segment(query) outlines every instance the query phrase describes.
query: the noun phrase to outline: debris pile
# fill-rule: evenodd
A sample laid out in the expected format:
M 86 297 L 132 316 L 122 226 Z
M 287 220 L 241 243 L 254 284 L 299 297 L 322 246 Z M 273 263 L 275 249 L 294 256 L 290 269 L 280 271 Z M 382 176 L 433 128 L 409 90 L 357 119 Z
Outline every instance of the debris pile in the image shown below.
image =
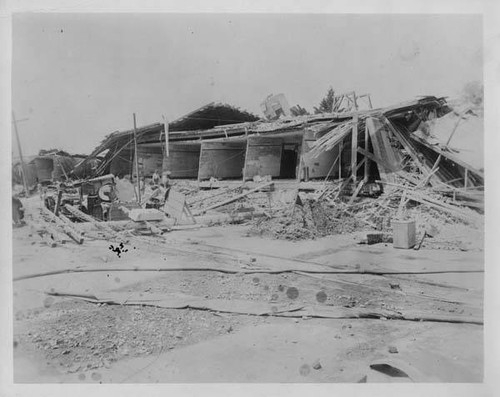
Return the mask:
M 391 233 L 393 220 L 415 220 L 421 244 L 430 246 L 430 240 L 438 238 L 432 227 L 446 235 L 446 227 L 456 225 L 474 230 L 482 229 L 484 205 L 484 176 L 480 150 L 472 156 L 464 147 L 476 140 L 481 143 L 482 109 L 478 104 L 461 103 L 454 109 L 442 98 L 429 96 L 383 109 L 343 108 L 340 104 L 327 113 L 289 117 L 269 122 L 264 121 L 226 125 L 224 130 L 217 129 L 200 131 L 201 136 L 213 137 L 216 151 L 204 160 L 200 153 L 199 164 L 206 162 L 209 169 L 216 156 L 229 156 L 223 161 L 234 161 L 232 168 L 243 166 L 243 180 L 222 181 L 213 176 L 207 181 L 174 180 L 170 180 L 170 171 L 138 177 L 126 167 L 120 170 L 121 178 L 103 172 L 119 165 L 111 163 L 117 153 L 109 152 L 108 168 L 99 167 L 93 178 L 69 179 L 76 173 L 61 169 L 67 180 L 38 186 L 44 205 L 42 222 L 35 231 L 50 245 L 64 242 L 66 236 L 80 244 L 87 238 L 127 237 L 132 233 L 160 236 L 174 225 L 198 224 L 213 225 L 252 220 L 251 234 L 264 235 L 290 240 L 312 239 L 328 235 L 365 231 Z M 193 149 L 185 140 L 188 135 L 179 132 L 175 142 L 181 142 L 177 156 L 190 163 Z M 296 175 L 296 179 L 283 182 L 283 174 L 276 169 L 287 168 L 286 175 Z M 248 154 L 236 163 L 234 153 L 246 148 Z M 288 137 L 303 137 L 301 145 L 284 139 Z M 145 137 L 163 127 L 141 130 Z M 309 176 L 324 173 L 329 168 L 328 174 L 319 180 Z M 113 134 L 114 139 L 130 137 L 128 133 Z M 246 168 L 252 169 L 251 180 L 245 179 Z M 464 249 L 464 244 L 457 244 L 456 249 Z M 220 134 L 224 134 L 226 141 L 220 141 Z
M 329 235 L 336 234 L 350 233 L 355 231 L 364 229 L 364 223 L 344 212 L 327 207 L 324 202 L 308 199 L 303 203 L 297 203 L 290 209 L 276 213 L 271 217 L 267 217 L 256 220 L 250 230 L 250 234 L 265 236 L 269 236 L 278 239 L 293 240 L 313 239 Z

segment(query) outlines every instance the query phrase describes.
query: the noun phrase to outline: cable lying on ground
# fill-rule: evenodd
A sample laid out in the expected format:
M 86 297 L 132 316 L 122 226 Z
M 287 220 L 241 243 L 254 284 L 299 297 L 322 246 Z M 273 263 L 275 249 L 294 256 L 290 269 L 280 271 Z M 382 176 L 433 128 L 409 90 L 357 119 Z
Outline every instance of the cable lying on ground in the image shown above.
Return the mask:
M 195 267 L 189 268 L 184 267 L 172 268 L 145 268 L 131 267 L 129 268 L 96 268 L 64 269 L 15 277 L 14 276 L 13 281 L 18 281 L 35 278 L 56 275 L 74 273 L 109 272 L 123 272 L 127 271 L 134 272 L 158 272 L 181 271 L 210 271 L 231 274 L 277 274 L 302 272 L 312 274 L 350 274 L 373 275 L 395 275 L 418 274 L 440 274 L 473 273 L 484 273 L 484 270 L 460 270 L 412 271 L 376 271 L 360 269 L 346 270 L 313 270 L 295 269 L 291 268 L 287 269 L 273 270 L 258 269 L 252 270 L 246 269 L 230 270 L 232 269 Z

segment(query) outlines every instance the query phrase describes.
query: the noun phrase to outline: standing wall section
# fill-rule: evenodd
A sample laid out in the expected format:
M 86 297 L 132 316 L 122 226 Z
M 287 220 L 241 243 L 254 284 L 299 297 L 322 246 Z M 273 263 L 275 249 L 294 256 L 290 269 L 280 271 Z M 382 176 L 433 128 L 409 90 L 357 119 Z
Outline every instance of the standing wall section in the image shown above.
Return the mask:
M 163 164 L 163 155 L 161 147 L 157 147 L 143 146 L 139 145 L 137 150 L 137 154 L 139 166 L 139 173 L 141 177 L 150 178 L 156 170 L 162 170 Z M 135 177 L 136 173 L 135 166 L 135 157 L 134 159 L 133 176 Z
M 51 158 L 47 157 L 37 157 L 34 161 L 36 168 L 37 176 L 39 183 L 43 182 L 52 181 L 53 161 Z
M 255 176 L 265 176 L 269 175 L 274 178 L 280 177 L 280 170 L 283 145 L 283 140 L 279 138 L 270 138 L 255 136 L 248 137 L 244 173 L 244 180 L 252 179 Z
M 208 142 L 204 141 L 201 144 L 198 178 L 200 180 L 210 179 L 212 177 L 219 179 L 224 179 L 241 178 L 245 161 L 245 154 L 246 144 L 244 141 L 238 142 Z
M 308 168 L 308 173 L 309 179 L 324 178 L 330 173 L 329 178 L 339 178 L 339 159 L 332 170 L 332 167 L 339 153 L 339 146 L 337 145 L 331 150 L 323 152 L 316 157 L 313 157 L 310 153 L 312 146 L 317 139 L 315 138 L 314 134 L 310 132 L 305 132 L 302 150 L 302 160 L 301 179 L 304 179 L 304 168 Z
M 200 143 L 192 144 L 183 144 L 169 143 L 169 157 L 165 156 L 163 160 L 163 172 L 170 171 L 170 178 L 198 178 L 201 145 Z

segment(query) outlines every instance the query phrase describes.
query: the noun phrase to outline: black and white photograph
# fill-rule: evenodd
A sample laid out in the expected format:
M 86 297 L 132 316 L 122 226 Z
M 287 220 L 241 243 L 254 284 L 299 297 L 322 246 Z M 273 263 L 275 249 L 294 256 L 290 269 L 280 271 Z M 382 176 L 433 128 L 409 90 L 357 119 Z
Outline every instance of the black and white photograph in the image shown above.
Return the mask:
M 482 13 L 436 13 L 220 12 L 13 12 L 11 16 L 10 143 L 3 181 L 11 179 L 12 223 L 8 224 L 11 249 L 9 280 L 12 370 L 13 384 L 330 384 L 482 384 L 485 379 L 485 357 L 492 352 L 485 343 L 485 279 L 494 274 L 485 272 L 485 174 L 494 175 L 495 164 L 486 166 L 485 64 L 490 58 Z

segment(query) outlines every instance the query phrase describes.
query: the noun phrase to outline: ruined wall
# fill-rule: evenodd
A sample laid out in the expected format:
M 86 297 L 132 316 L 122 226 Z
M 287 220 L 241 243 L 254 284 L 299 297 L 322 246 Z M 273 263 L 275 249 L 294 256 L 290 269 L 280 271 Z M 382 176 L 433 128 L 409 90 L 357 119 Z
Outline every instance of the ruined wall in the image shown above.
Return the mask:
M 176 144 L 170 143 L 169 150 L 169 156 L 163 159 L 163 172 L 170 171 L 171 173 L 170 178 L 197 178 L 198 176 L 200 155 L 201 145 L 185 144 Z
M 270 175 L 273 177 L 280 177 L 280 169 L 283 141 L 282 139 L 274 138 L 249 137 L 245 165 L 245 179 L 252 179 L 255 175 L 263 176 Z
M 156 170 L 161 171 L 163 164 L 163 155 L 161 147 L 147 147 L 139 145 L 137 150 L 137 154 L 139 166 L 139 172 L 141 176 L 147 177 L 151 177 Z M 135 160 L 134 158 L 133 175 L 137 174 L 136 173 L 135 166 Z
M 51 158 L 47 158 L 37 157 L 34 161 L 36 167 L 37 177 L 39 182 L 40 182 L 52 181 L 53 161 Z
M 110 165 L 109 173 L 110 173 L 121 178 L 126 175 L 131 175 L 132 169 L 133 152 L 133 148 L 128 148 L 123 150 L 115 157 L 111 160 Z
M 202 142 L 201 149 L 198 178 L 201 180 L 213 177 L 220 179 L 227 178 L 241 178 L 244 165 L 245 155 L 245 142 Z
M 331 169 L 330 177 L 336 179 L 339 175 L 339 164 L 340 158 L 336 163 L 332 170 L 331 168 L 339 153 L 339 148 L 335 146 L 332 150 L 323 152 L 318 157 L 313 157 L 310 153 L 310 149 L 315 140 L 305 140 L 303 147 L 303 162 L 302 167 L 308 167 L 309 171 L 309 179 L 321 178 L 325 178 Z M 301 177 L 303 180 L 303 170 L 302 171 Z

